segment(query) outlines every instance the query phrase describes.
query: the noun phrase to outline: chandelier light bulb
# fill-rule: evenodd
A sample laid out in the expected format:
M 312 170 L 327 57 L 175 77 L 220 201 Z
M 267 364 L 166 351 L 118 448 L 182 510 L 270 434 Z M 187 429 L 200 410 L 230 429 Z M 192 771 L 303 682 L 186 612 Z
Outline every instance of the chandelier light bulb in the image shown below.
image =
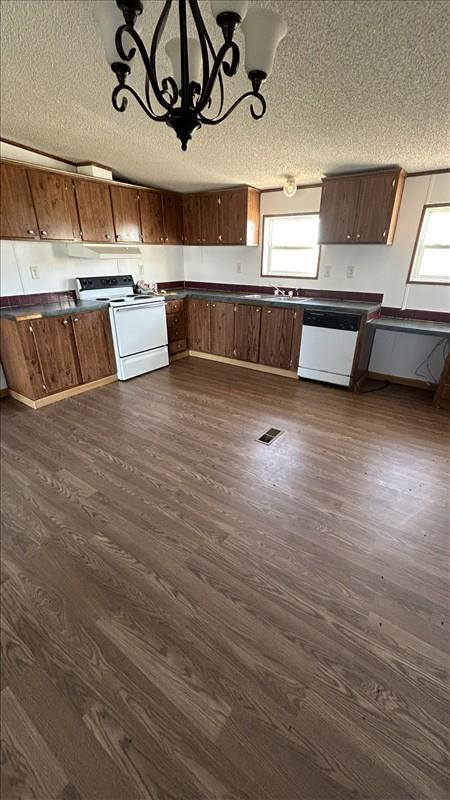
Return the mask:
M 286 197 L 291 198 L 295 195 L 297 191 L 297 187 L 296 180 L 294 176 L 287 176 L 283 186 L 283 191 Z

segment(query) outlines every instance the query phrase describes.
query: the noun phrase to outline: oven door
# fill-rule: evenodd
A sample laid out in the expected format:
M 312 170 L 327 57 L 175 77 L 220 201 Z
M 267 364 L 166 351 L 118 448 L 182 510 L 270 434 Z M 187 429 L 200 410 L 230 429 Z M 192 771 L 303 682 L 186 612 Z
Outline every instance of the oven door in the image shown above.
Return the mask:
M 148 351 L 166 345 L 168 341 L 165 308 L 165 304 L 163 302 L 136 306 L 131 305 L 113 309 L 113 315 L 117 346 L 119 357 L 124 357 Z

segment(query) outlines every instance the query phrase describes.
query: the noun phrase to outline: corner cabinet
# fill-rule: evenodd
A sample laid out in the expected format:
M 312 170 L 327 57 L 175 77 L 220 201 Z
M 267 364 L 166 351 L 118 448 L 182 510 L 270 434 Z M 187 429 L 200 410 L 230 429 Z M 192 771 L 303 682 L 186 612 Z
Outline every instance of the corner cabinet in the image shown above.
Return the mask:
M 323 179 L 320 213 L 319 244 L 389 244 L 393 242 L 404 184 L 405 172 L 399 168 L 393 169 L 327 177 Z
M 183 195 L 184 245 L 257 245 L 259 240 L 260 198 L 260 191 L 251 187 L 240 187 L 232 189 Z
M 64 396 L 79 392 L 116 379 L 116 368 L 108 310 L 103 309 L 90 312 L 64 314 L 56 316 L 15 320 L 5 318 L 0 320 L 2 352 L 2 362 L 9 389 L 13 397 L 35 408 Z

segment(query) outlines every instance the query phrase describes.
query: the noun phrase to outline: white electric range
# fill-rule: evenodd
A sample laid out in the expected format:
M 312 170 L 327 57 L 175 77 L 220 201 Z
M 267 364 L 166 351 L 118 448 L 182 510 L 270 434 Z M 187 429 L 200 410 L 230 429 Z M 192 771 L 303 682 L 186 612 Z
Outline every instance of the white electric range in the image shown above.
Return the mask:
M 169 365 L 167 327 L 164 300 L 160 297 L 133 294 L 134 282 L 132 275 L 114 275 L 111 276 L 76 278 L 76 289 L 77 297 L 82 300 L 101 300 L 109 303 L 109 310 L 117 368 L 118 379 L 123 380 Z

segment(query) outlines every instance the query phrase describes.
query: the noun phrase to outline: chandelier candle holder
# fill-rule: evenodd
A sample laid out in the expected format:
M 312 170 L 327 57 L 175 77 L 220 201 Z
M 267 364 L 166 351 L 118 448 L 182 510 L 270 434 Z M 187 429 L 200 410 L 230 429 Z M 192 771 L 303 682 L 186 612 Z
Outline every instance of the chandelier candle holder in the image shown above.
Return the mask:
M 287 33 L 286 23 L 279 15 L 267 9 L 257 7 L 244 0 L 211 0 L 210 5 L 217 24 L 221 28 L 224 41 L 216 53 L 206 26 L 197 0 L 178 0 L 179 36 L 168 41 L 164 47 L 171 64 L 172 74 L 159 80 L 157 70 L 157 53 L 174 0 L 166 0 L 154 30 L 149 49 L 143 42 L 140 33 L 147 2 L 140 0 L 95 0 L 94 13 L 104 43 L 107 60 L 118 81 L 112 93 L 112 104 L 117 111 L 124 112 L 128 102 L 127 93 L 131 95 L 151 120 L 165 123 L 174 130 L 184 152 L 194 131 L 205 125 L 216 125 L 222 122 L 247 98 L 251 98 L 250 112 L 254 120 L 260 119 L 266 112 L 266 100 L 259 89 L 272 71 L 277 46 Z M 252 88 L 243 94 L 224 112 L 224 76 L 230 78 L 237 74 L 240 61 L 240 49 L 234 38 L 235 31 L 241 25 L 245 39 L 245 69 Z M 143 97 L 127 81 L 131 72 L 130 64 L 138 52 L 145 68 L 145 84 Z M 188 8 L 192 15 L 196 36 L 188 37 Z M 211 113 L 215 95 L 218 101 L 217 112 Z

